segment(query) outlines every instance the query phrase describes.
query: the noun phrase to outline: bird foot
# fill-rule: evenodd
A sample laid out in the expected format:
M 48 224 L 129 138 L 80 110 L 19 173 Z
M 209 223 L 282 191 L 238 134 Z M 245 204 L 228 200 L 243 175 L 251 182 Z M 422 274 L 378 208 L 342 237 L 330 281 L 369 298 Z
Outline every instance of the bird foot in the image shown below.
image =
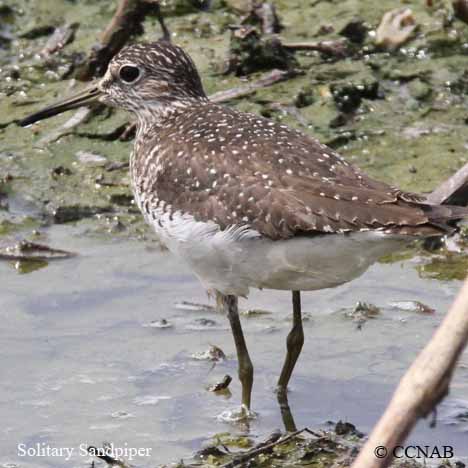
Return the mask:
M 244 405 L 241 405 L 240 407 L 233 409 L 223 411 L 217 418 L 219 420 L 223 422 L 235 423 L 240 422 L 244 422 L 252 420 L 257 418 L 258 414 L 255 412 L 249 409 Z

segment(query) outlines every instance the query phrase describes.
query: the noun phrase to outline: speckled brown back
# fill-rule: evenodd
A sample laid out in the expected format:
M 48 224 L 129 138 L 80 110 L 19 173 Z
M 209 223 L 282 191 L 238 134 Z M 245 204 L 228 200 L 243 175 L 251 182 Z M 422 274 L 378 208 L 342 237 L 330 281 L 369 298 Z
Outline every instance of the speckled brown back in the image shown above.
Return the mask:
M 460 217 L 460 213 L 454 214 L 451 209 L 426 205 L 423 198 L 417 195 L 403 192 L 382 182 L 373 180 L 351 165 L 329 148 L 295 130 L 260 117 L 206 102 L 175 113 L 149 132 L 145 145 L 147 149 L 135 156 L 134 175 L 138 192 L 152 194 L 146 201 L 146 209 L 150 211 L 162 206 L 165 212 L 177 212 L 190 214 L 200 221 L 214 221 L 223 229 L 233 225 L 245 225 L 272 239 L 283 239 L 306 233 L 339 233 L 368 230 L 381 230 L 386 232 L 415 235 L 437 235 L 449 228 L 445 222 L 453 217 Z

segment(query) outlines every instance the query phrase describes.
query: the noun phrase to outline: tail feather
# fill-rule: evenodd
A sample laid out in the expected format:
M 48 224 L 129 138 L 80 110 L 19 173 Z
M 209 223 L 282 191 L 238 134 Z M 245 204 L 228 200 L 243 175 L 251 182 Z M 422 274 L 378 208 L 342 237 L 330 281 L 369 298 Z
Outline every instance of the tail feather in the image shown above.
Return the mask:
M 464 207 L 452 205 L 423 205 L 422 207 L 428 217 L 430 224 L 439 227 L 445 231 L 449 232 L 452 231 L 457 221 L 468 219 L 468 207 Z

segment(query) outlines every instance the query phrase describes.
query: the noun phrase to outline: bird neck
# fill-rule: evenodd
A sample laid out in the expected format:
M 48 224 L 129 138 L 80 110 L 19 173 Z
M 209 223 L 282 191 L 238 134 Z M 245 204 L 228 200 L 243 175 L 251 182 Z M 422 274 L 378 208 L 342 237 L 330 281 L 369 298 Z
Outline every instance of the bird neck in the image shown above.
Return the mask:
M 192 97 L 186 97 L 182 99 L 173 100 L 167 99 L 159 99 L 153 102 L 147 102 L 147 105 L 140 107 L 136 113 L 137 117 L 137 140 L 143 139 L 153 132 L 158 127 L 163 127 L 171 121 L 177 116 L 198 107 L 208 104 L 209 100 L 205 97 L 200 96 L 196 98 Z
M 156 161 L 162 145 L 171 143 L 171 134 L 178 130 L 181 121 L 185 121 L 185 117 L 189 118 L 193 113 L 202 114 L 209 107 L 213 105 L 207 98 L 202 99 L 182 100 L 169 104 L 160 103 L 159 107 L 151 106 L 151 111 L 138 113 L 137 130 L 134 147 L 130 160 L 130 169 L 133 182 L 137 184 L 146 170 L 145 166 L 150 161 Z M 169 141 L 161 135 L 169 135 Z

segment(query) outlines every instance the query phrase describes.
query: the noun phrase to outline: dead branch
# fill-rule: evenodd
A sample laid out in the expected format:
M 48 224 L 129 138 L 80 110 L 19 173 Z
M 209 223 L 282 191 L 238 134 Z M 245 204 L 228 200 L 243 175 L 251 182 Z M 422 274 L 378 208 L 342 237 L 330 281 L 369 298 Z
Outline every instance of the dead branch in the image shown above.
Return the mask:
M 171 40 L 171 36 L 170 32 L 165 23 L 164 18 L 161 11 L 160 5 L 160 1 L 158 0 L 151 0 L 155 3 L 153 13 L 158 21 L 162 31 L 162 35 L 161 40 L 162 40 L 170 42 Z
M 452 176 L 440 185 L 431 193 L 427 196 L 427 200 L 432 204 L 455 204 L 464 206 L 468 205 L 468 162 Z
M 463 287 L 448 313 L 428 344 L 419 355 L 410 368 L 401 380 L 384 414 L 372 432 L 351 468 L 384 468 L 392 462 L 394 449 L 402 443 L 418 420 L 427 416 L 435 409 L 437 405 L 449 392 L 449 384 L 458 359 L 468 341 L 468 277 Z
M 272 34 L 279 33 L 283 27 L 277 14 L 275 6 L 273 3 L 265 2 L 256 0 L 252 0 L 248 13 L 241 18 L 239 23 L 242 25 L 260 23 L 261 25 L 262 34 Z
M 326 55 L 337 57 L 341 58 L 349 56 L 350 52 L 349 47 L 349 42 L 345 39 L 341 39 L 337 40 L 320 41 L 312 42 L 290 42 L 290 43 L 282 41 L 283 48 L 295 51 L 300 50 L 308 50 L 317 51 Z
M 62 137 L 71 133 L 72 133 L 74 128 L 87 121 L 97 112 L 97 108 L 85 107 L 81 107 L 75 112 L 71 118 L 67 120 L 64 124 L 47 134 L 39 140 L 38 145 L 40 147 L 45 146 L 51 143 L 56 141 Z
M 87 81 L 97 76 L 102 76 L 106 72 L 108 64 L 114 56 L 128 41 L 131 36 L 143 33 L 142 23 L 147 15 L 151 13 L 155 14 L 161 26 L 163 33 L 163 39 L 170 40 L 170 34 L 164 23 L 160 10 L 159 0 L 120 0 L 117 10 L 106 29 L 101 35 L 98 43 L 92 50 L 84 66 L 78 74 L 80 80 Z
M 46 58 L 64 48 L 68 44 L 74 40 L 75 34 L 80 24 L 75 22 L 70 24 L 66 24 L 55 29 L 52 35 L 48 40 L 45 46 L 41 51 L 40 54 Z
M 271 86 L 276 83 L 289 79 L 297 75 L 296 72 L 280 70 L 276 69 L 263 75 L 257 80 L 241 86 L 217 92 L 209 96 L 209 97 L 212 102 L 219 103 L 228 101 L 249 95 L 255 92 L 256 90 Z
M 262 29 L 264 34 L 272 34 L 280 32 L 282 26 L 278 17 L 274 3 L 262 2 L 260 6 L 256 8 L 259 10 L 257 14 L 258 14 L 262 21 Z

